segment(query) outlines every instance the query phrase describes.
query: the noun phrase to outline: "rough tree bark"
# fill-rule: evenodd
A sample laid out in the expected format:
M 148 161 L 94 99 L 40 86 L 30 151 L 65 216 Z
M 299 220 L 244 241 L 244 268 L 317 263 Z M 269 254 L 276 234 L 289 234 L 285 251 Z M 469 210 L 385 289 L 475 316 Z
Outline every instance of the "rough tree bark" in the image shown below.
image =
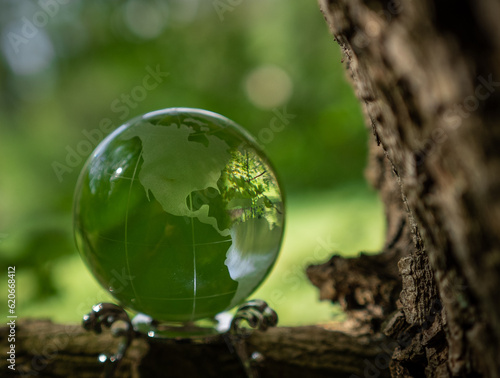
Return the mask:
M 387 207 L 389 218 L 401 216 L 399 210 L 404 208 L 407 220 L 401 235 L 407 240 L 412 235 L 413 245 L 398 262 L 402 283 L 400 310 L 390 317 L 385 325 L 385 333 L 399 342 L 391 369 L 394 377 L 500 377 L 500 302 L 497 297 L 500 284 L 500 148 L 500 98 L 498 90 L 500 86 L 500 3 L 492 0 L 419 1 L 355 0 L 320 0 L 321 7 L 332 32 L 345 55 L 346 67 L 378 147 L 372 147 L 371 165 L 375 166 L 384 152 L 387 168 L 393 172 L 391 180 L 400 187 L 400 209 Z M 331 275 L 339 269 L 332 260 Z M 344 290 L 340 296 L 350 295 Z
M 323 299 L 339 301 L 348 314 L 348 320 L 327 329 L 323 327 L 280 328 L 259 332 L 244 340 L 247 350 L 260 352 L 265 358 L 254 362 L 261 376 L 413 377 L 500 377 L 500 302 L 496 294 L 500 283 L 500 143 L 500 22 L 500 3 L 493 0 L 320 0 L 320 6 L 334 36 L 343 51 L 346 69 L 361 103 L 372 135 L 367 178 L 380 192 L 385 205 L 388 223 L 387 242 L 381 254 L 348 259 L 336 255 L 326 264 L 309 267 L 307 273 Z M 118 342 L 109 335 L 92 335 L 78 326 L 55 325 L 44 321 L 24 321 L 18 325 L 16 346 L 17 368 L 22 372 L 32 371 L 40 376 L 95 376 L 101 371 L 96 357 L 103 350 L 112 350 Z M 116 376 L 122 377 L 157 376 L 243 376 L 243 368 L 222 337 L 205 343 L 157 343 L 143 339 L 135 340 Z M 2 354 L 8 350 L 7 327 L 0 328 Z M 7 360 L 1 359 L 0 366 L 2 373 L 6 371 Z

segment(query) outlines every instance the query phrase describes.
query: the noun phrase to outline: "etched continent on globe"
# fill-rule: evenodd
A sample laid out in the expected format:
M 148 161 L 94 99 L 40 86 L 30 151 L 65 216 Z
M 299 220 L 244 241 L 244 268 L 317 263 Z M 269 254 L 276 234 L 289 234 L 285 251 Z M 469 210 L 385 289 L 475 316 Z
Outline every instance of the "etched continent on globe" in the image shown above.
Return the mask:
M 211 317 L 244 301 L 264 279 L 277 257 L 283 233 L 284 211 L 281 192 L 274 172 L 264 154 L 247 133 L 231 121 L 217 114 L 197 109 L 171 108 L 138 117 L 117 129 L 98 146 L 83 168 L 76 188 L 74 205 L 75 239 L 82 258 L 98 281 L 123 305 L 133 310 L 144 313 L 159 321 L 172 322 L 185 322 Z

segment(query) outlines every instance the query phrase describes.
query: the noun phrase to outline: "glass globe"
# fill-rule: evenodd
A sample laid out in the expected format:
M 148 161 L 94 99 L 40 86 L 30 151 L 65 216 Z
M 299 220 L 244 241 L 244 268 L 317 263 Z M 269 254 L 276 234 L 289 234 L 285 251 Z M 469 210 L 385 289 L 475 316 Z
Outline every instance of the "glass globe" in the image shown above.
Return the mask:
M 199 319 L 210 318 L 243 302 L 266 277 L 278 255 L 283 233 L 284 211 L 282 194 L 274 171 L 265 155 L 248 133 L 229 119 L 208 111 L 184 108 L 171 108 L 140 116 L 121 126 L 99 144 L 86 163 L 78 180 L 74 202 L 74 226 L 76 243 L 82 258 L 96 279 L 125 307 L 144 314 L 160 322 L 191 322 Z

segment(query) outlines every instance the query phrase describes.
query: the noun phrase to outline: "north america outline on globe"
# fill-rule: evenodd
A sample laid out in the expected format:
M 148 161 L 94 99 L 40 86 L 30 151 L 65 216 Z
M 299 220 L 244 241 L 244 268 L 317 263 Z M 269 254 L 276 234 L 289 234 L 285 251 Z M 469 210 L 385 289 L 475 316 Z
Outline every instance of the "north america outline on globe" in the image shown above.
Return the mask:
M 277 257 L 283 233 L 284 211 L 282 196 L 275 173 L 264 154 L 245 132 L 232 122 L 214 113 L 192 109 L 176 108 L 148 114 L 131 121 L 118 129 L 99 145 L 83 168 L 75 194 L 75 236 L 82 258 L 96 278 L 122 305 L 165 322 L 185 322 L 213 316 L 240 303 L 249 296 L 267 275 Z M 113 287 L 113 272 L 125 270 L 131 278 L 127 284 Z

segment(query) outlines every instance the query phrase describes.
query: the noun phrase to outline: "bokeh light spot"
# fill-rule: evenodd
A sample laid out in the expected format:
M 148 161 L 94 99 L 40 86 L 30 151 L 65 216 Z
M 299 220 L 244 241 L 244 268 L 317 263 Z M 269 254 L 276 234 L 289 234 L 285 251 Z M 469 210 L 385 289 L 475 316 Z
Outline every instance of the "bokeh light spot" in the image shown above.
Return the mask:
M 143 2 L 132 0 L 125 5 L 124 14 L 125 22 L 130 31 L 140 38 L 147 39 L 151 39 L 156 37 L 165 29 L 167 17 L 166 18 L 167 9 L 165 5 L 161 5 L 157 3 L 153 4 L 148 2 Z
M 264 109 L 270 109 L 277 107 L 286 103 L 292 94 L 293 86 L 292 82 L 288 74 L 282 69 L 276 66 L 270 65 L 266 65 L 255 68 L 246 78 L 245 83 L 245 91 L 250 101 L 257 107 Z

